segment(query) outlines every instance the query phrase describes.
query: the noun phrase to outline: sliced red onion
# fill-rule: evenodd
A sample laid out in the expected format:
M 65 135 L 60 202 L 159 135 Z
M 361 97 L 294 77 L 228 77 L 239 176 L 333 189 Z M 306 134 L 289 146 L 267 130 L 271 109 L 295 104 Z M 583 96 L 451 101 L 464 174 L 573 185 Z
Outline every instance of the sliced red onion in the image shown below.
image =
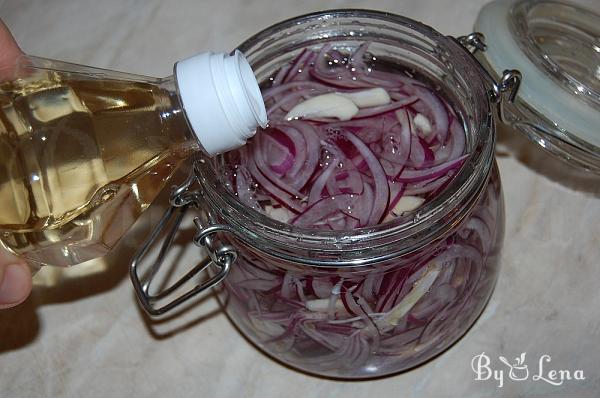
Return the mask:
M 367 226 L 371 217 L 371 214 L 373 210 L 374 198 L 374 193 L 370 183 L 364 182 L 362 193 L 359 199 L 351 210 L 350 214 L 354 217 L 359 217 L 359 224 L 362 228 L 362 226 Z
M 347 207 L 346 203 L 353 200 L 354 195 L 350 194 L 342 194 L 334 196 L 326 197 L 321 199 L 312 205 L 307 207 L 303 212 L 291 221 L 291 224 L 306 227 L 313 225 L 317 222 L 322 220 L 329 216 L 338 215 L 340 206 L 341 208 Z
M 383 150 L 380 155 L 383 158 L 387 160 L 403 166 L 405 165 L 410 155 L 412 146 L 411 145 L 411 130 L 412 130 L 407 110 L 402 109 L 395 112 L 400 124 L 393 127 L 383 136 Z
M 291 64 L 290 68 L 288 69 L 287 73 L 283 79 L 283 83 L 291 81 L 302 69 L 307 67 L 306 61 L 313 57 L 313 52 L 305 48 L 300 53 L 294 60 Z
M 292 139 L 297 150 L 297 160 L 289 175 L 290 181 L 288 182 L 299 189 L 304 187 L 314 172 L 317 166 L 321 151 L 320 144 L 320 140 L 315 128 L 307 122 L 295 121 L 292 126 L 288 125 L 283 125 L 279 128 Z M 292 130 L 296 130 L 301 135 L 304 140 L 304 146 L 302 146 L 300 137 Z
M 333 285 L 329 279 L 330 278 L 314 278 L 312 281 L 312 286 L 316 296 L 319 298 L 328 298 L 332 295 L 332 291 Z
M 264 99 L 270 111 L 270 127 L 258 133 L 240 153 L 227 155 L 236 164 L 230 183 L 242 203 L 262 210 L 272 217 L 299 227 L 315 230 L 351 230 L 393 220 L 419 210 L 419 204 L 429 202 L 449 184 L 467 158 L 467 142 L 461 121 L 440 95 L 406 74 L 377 69 L 378 63 L 369 55 L 367 43 L 348 56 L 326 43 L 319 52 L 303 50 L 289 66 L 276 73 L 271 86 L 264 91 Z M 481 301 L 479 287 L 494 276 L 484 269 L 485 258 L 496 233 L 494 215 L 488 208 L 496 209 L 497 203 L 490 199 L 483 210 L 479 208 L 452 238 L 406 256 L 401 264 L 391 262 L 361 268 L 362 272 L 350 269 L 290 271 L 290 263 L 244 252 L 225 284 L 232 302 L 248 315 L 250 327 L 255 327 L 263 345 L 276 346 L 276 352 L 297 354 L 304 365 L 325 369 L 358 368 L 376 356 L 378 361 L 412 356 L 440 342 L 449 323 L 464 321 L 473 304 Z M 309 120 L 284 120 L 286 113 L 308 99 L 327 93 L 348 94 L 370 89 L 385 90 L 391 99 L 366 101 L 351 120 L 343 121 L 322 117 Z
M 359 71 L 365 71 L 367 68 L 367 66 L 364 59 L 370 44 L 369 42 L 365 42 L 358 46 L 354 53 L 350 56 L 349 61 L 353 68 Z
M 261 186 L 263 190 L 269 192 L 272 199 L 279 202 L 289 208 L 299 212 L 303 211 L 303 207 L 298 199 L 290 197 L 290 194 L 284 191 L 276 186 L 265 177 L 258 169 L 256 165 L 252 159 L 248 164 L 248 169 L 257 183 Z
M 446 176 L 441 177 L 428 180 L 424 180 L 416 183 L 412 183 L 406 184 L 406 188 L 403 195 L 411 195 L 409 196 L 421 195 L 422 196 L 429 193 L 434 192 L 437 190 L 449 181 L 450 177 Z
M 463 128 L 459 124 L 458 120 L 454 119 L 450 125 L 449 133 L 452 141 L 452 149 L 449 158 L 452 159 L 456 159 L 460 157 L 465 151 L 466 143 L 466 139 Z
M 425 180 L 444 176 L 448 171 L 460 167 L 468 155 L 464 155 L 460 157 L 437 166 L 425 169 L 413 170 L 405 169 L 402 173 L 396 180 L 403 182 L 412 182 Z
M 309 206 L 314 204 L 322 198 L 322 194 L 325 187 L 330 178 L 337 167 L 338 162 L 337 158 L 333 158 L 330 163 L 326 166 L 324 170 L 313 183 L 309 195 L 308 204 Z
M 369 148 L 366 144 L 350 132 L 346 132 L 345 137 L 355 145 L 370 169 L 374 180 L 374 201 L 372 210 L 369 219 L 368 224 L 374 224 L 378 223 L 384 214 L 387 206 L 389 194 L 389 189 L 386 175 L 382 167 L 374 153 Z
M 396 101 L 389 103 L 391 104 L 377 106 L 369 108 L 365 108 L 358 111 L 354 118 L 359 119 L 377 116 L 403 108 L 416 103 L 420 99 L 416 96 L 412 96 Z
M 415 95 L 419 97 L 420 101 L 413 107 L 419 108 L 424 107 L 424 113 L 428 114 L 433 121 L 433 125 L 434 129 L 432 133 L 428 134 L 425 138 L 428 142 L 431 142 L 433 138 L 437 138 L 440 143 L 444 143 L 448 135 L 448 114 L 445 106 L 439 97 L 427 88 L 420 86 L 415 86 Z
M 280 286 L 280 282 L 271 280 L 259 279 L 249 279 L 239 282 L 237 285 L 238 287 L 248 289 L 262 291 L 269 291 L 276 287 Z
M 294 164 L 294 156 L 287 147 L 284 146 L 266 134 L 263 138 L 265 145 L 265 152 L 269 158 L 265 159 L 268 163 L 270 168 L 276 173 L 281 176 L 287 173 L 291 169 Z

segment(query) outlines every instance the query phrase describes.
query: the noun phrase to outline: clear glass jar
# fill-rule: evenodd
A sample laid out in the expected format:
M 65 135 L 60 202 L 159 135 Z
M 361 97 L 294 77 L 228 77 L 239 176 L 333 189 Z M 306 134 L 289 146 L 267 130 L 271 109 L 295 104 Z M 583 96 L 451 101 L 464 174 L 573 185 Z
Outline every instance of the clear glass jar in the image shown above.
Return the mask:
M 573 3 L 557 0 L 497 0 L 486 5 L 481 11 L 475 26 L 476 31 L 484 33 L 487 50 L 476 55 L 483 65 L 494 77 L 498 77 L 503 70 L 517 68 L 524 76 L 515 102 L 505 106 L 503 121 L 525 135 L 551 154 L 579 168 L 598 174 L 600 170 L 600 80 L 600 15 Z
M 503 238 L 504 215 L 501 185 L 494 158 L 495 130 L 489 93 L 490 82 L 480 65 L 458 42 L 412 20 L 385 13 L 361 10 L 339 10 L 308 15 L 283 22 L 264 30 L 241 45 L 259 80 L 264 82 L 304 48 L 317 49 L 325 43 L 335 42 L 337 47 L 350 50 L 369 40 L 372 56 L 419 71 L 425 78 L 439 87 L 441 92 L 454 106 L 465 127 L 469 156 L 464 166 L 444 191 L 414 214 L 377 226 L 341 232 L 304 229 L 275 221 L 239 202 L 223 181 L 224 158 L 196 161 L 195 172 L 202 188 L 205 217 L 198 240 L 211 247 L 218 240 L 228 243 L 222 255 L 237 253 L 236 261 L 227 266 L 229 273 L 225 279 L 222 300 L 230 318 L 247 337 L 270 356 L 298 369 L 323 376 L 349 378 L 369 378 L 394 373 L 420 364 L 445 350 L 466 332 L 484 308 L 497 279 L 499 253 Z

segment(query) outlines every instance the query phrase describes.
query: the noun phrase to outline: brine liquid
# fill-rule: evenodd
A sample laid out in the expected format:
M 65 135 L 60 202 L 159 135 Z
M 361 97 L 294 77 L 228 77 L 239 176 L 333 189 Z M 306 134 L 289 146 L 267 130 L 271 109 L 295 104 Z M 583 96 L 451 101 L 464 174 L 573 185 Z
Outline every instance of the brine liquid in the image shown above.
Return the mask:
M 168 91 L 149 83 L 98 79 L 72 80 L 53 72 L 45 72 L 40 76 L 0 84 L 0 212 L 1 240 L 8 248 L 34 262 L 55 265 L 71 265 L 104 255 L 131 226 L 139 214 L 149 205 L 184 158 L 197 147 L 189 137 L 185 120 Z

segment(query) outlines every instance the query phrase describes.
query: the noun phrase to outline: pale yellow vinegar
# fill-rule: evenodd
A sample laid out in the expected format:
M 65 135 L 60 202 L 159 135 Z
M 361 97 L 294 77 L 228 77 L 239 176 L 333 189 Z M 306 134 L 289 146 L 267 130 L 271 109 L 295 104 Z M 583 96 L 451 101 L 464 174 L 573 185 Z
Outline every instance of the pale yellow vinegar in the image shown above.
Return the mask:
M 149 83 L 108 80 L 70 80 L 52 72 L 40 77 L 0 84 L 0 226 L 2 242 L 11 250 L 38 264 L 71 265 L 104 255 L 130 227 L 138 216 L 153 200 L 182 161 L 198 147 L 192 139 L 177 101 L 167 90 Z

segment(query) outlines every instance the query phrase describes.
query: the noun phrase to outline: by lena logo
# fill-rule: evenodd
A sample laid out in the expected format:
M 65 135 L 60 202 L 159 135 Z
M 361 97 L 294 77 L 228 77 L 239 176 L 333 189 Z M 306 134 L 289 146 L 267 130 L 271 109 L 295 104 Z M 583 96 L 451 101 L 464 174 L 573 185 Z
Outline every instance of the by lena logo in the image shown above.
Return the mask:
M 524 381 L 530 379 L 536 381 L 544 382 L 556 386 L 560 386 L 566 381 L 574 380 L 581 381 L 586 379 L 582 370 L 573 370 L 555 369 L 550 365 L 551 359 L 550 355 L 545 354 L 539 357 L 537 364 L 537 369 L 532 368 L 532 373 L 526 363 L 526 353 L 521 353 L 512 363 L 503 356 L 498 357 L 498 363 L 492 364 L 491 358 L 483 352 L 474 356 L 471 362 L 471 366 L 474 373 L 476 381 L 483 381 L 492 379 L 498 381 L 498 387 L 501 388 L 505 385 L 505 377 L 513 381 Z

